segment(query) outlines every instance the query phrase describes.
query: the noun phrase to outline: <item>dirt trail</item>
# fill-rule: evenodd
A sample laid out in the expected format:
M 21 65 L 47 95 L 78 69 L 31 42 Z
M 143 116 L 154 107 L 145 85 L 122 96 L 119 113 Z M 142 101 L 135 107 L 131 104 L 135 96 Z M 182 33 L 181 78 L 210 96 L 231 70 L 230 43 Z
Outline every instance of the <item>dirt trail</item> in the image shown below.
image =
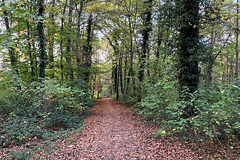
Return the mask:
M 152 138 L 158 129 L 155 127 L 148 127 L 142 123 L 143 121 L 133 116 L 131 110 L 125 106 L 118 103 L 108 98 L 104 98 L 100 100 L 96 100 L 97 105 L 94 108 L 90 110 L 91 114 L 85 121 L 84 127 L 81 133 L 75 135 L 68 140 L 68 143 L 64 142 L 58 142 L 66 144 L 58 144 L 65 147 L 52 154 L 49 158 L 58 159 L 105 159 L 109 160 L 116 159 L 132 159 L 130 160 L 139 159 L 196 159 L 196 154 L 181 143 L 179 142 L 174 142 L 169 139 L 156 139 Z

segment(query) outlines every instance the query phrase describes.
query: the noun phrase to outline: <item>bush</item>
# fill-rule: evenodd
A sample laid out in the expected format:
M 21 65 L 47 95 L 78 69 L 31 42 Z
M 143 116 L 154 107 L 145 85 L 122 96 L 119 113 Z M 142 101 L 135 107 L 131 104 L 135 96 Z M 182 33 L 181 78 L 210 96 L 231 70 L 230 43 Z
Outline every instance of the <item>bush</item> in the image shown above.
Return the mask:
M 147 89 L 148 93 L 146 97 L 140 102 L 135 105 L 135 110 L 137 114 L 157 123 L 161 124 L 161 129 L 158 133 L 162 135 L 174 134 L 176 133 L 181 134 L 184 141 L 188 138 L 202 141 L 206 139 L 218 138 L 222 140 L 231 138 L 233 136 L 240 135 L 240 115 L 239 100 L 240 88 L 234 85 L 228 86 L 226 87 L 221 84 L 214 86 L 204 86 L 200 88 L 198 93 L 191 94 L 186 91 L 185 95 L 188 94 L 192 98 L 188 102 L 184 101 L 179 101 L 177 91 L 175 86 L 173 82 L 160 81 L 160 82 L 154 85 L 148 85 Z M 183 113 L 183 109 L 189 105 L 194 105 L 196 111 L 196 116 L 188 118 L 181 118 Z
M 38 139 L 46 138 L 45 135 L 48 132 L 55 132 L 52 130 L 66 129 L 70 129 L 81 128 L 83 120 L 85 110 L 94 105 L 90 98 L 90 94 L 86 92 L 79 92 L 77 89 L 69 87 L 64 84 L 61 85 L 54 80 L 46 80 L 44 85 L 34 82 L 30 84 L 25 83 L 20 80 L 11 78 L 13 76 L 9 73 L 0 83 L 2 84 L 0 94 L 0 146 L 4 147 L 8 147 L 11 143 L 15 143 L 20 145 L 25 143 L 29 138 Z

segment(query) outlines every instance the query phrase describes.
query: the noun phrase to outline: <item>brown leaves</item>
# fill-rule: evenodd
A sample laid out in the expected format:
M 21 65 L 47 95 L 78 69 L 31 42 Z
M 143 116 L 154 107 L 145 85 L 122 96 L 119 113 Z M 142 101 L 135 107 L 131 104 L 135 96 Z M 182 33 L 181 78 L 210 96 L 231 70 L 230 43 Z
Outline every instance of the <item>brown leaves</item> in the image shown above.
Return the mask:
M 107 98 L 96 100 L 97 104 L 94 108 L 90 110 L 91 114 L 85 121 L 85 126 L 81 132 L 65 140 L 57 140 L 58 148 L 49 155 L 43 152 L 35 154 L 39 157 L 50 159 L 133 159 L 131 160 L 138 159 L 181 159 L 185 160 L 198 159 L 234 159 L 234 155 L 225 148 L 218 147 L 215 143 L 211 142 L 199 144 L 184 144 L 177 140 L 174 140 L 170 137 L 162 139 L 158 139 L 153 136 L 160 128 L 156 126 L 150 127 L 144 126 L 144 121 L 133 116 L 129 108 L 114 101 Z M 0 159 L 6 152 L 0 152 Z

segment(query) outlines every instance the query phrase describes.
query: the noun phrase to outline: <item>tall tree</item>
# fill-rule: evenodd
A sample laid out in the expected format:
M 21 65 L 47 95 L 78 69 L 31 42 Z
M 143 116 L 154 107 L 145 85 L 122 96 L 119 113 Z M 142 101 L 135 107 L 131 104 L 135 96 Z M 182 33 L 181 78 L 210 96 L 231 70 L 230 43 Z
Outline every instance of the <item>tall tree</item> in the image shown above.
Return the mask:
M 64 76 L 63 71 L 63 59 L 64 55 L 63 50 L 63 42 L 64 28 L 64 23 L 65 19 L 62 15 L 61 20 L 61 31 L 60 35 L 61 33 L 60 38 L 60 54 L 61 52 L 60 57 L 61 63 L 60 61 L 61 65 L 60 63 L 61 73 L 61 81 L 63 82 L 64 79 L 63 74 Z M 66 9 L 67 5 L 67 1 L 69 0 L 66 0 L 65 3 L 62 13 L 64 16 L 65 14 Z
M 69 36 L 68 37 L 67 44 L 67 48 L 66 59 L 68 68 L 70 73 L 70 78 L 72 82 L 74 79 L 73 69 L 72 64 L 71 54 L 72 50 L 71 51 L 72 45 L 71 37 Z M 69 34 L 70 35 L 72 31 L 72 23 L 73 7 L 73 0 L 70 0 L 69 9 L 68 17 L 69 16 L 68 22 L 69 32 L 68 32 Z
M 198 55 L 199 51 L 199 24 L 200 16 L 199 11 L 200 7 L 199 6 L 200 0 L 174 0 L 176 7 L 177 22 L 176 27 L 179 34 L 177 45 L 178 64 L 179 74 L 178 74 L 180 98 L 186 101 L 188 101 L 190 97 L 189 95 L 183 95 L 186 86 L 190 93 L 194 93 L 198 89 L 199 81 L 199 77 L 200 73 L 198 65 L 199 61 Z M 190 117 L 194 115 L 194 105 L 189 105 L 183 109 L 183 117 Z
M 153 0 L 146 0 L 148 1 L 144 1 L 144 7 L 146 7 L 143 13 L 142 14 L 143 27 L 142 32 L 142 51 L 140 52 L 139 59 L 139 76 L 138 76 L 140 84 L 143 81 L 144 77 L 144 73 L 146 58 L 148 52 L 149 46 L 148 42 L 149 40 L 149 36 L 151 29 L 151 16 L 152 4 Z
M 237 77 L 238 79 L 239 69 L 239 52 L 238 48 L 239 44 L 238 45 L 239 41 L 239 0 L 237 0 L 237 9 L 236 7 L 237 11 L 236 26 L 236 33 L 235 31 L 236 35 L 236 43 L 235 47 L 236 57 L 236 66 L 235 75 L 236 83 L 238 86 L 239 81 L 238 83 Z
M 143 28 L 141 32 L 142 32 L 142 51 L 139 52 L 139 72 L 138 76 L 140 84 L 139 86 L 139 90 L 141 93 L 142 87 L 143 86 L 141 86 L 144 79 L 145 72 L 145 68 L 146 58 L 150 56 L 146 54 L 150 53 L 149 52 L 149 38 L 150 32 L 152 28 L 151 23 L 152 8 L 152 4 L 153 0 L 146 0 L 148 1 L 144 1 L 144 6 L 145 8 L 143 13 L 142 14 Z M 138 99 L 140 102 L 141 98 L 141 94 L 139 94 L 139 97 Z
M 44 0 L 38 0 L 37 3 L 39 8 L 38 9 L 38 18 L 37 29 L 39 41 L 39 75 L 40 81 L 44 81 L 45 77 L 46 61 L 46 49 L 45 40 L 44 27 L 43 23 L 44 13 Z
M 85 71 L 85 76 L 84 78 L 86 83 L 89 83 L 90 73 L 91 62 L 92 60 L 91 61 L 92 51 L 92 26 L 93 24 L 92 13 L 90 10 L 90 14 L 88 19 L 87 30 L 87 36 L 86 43 L 84 47 L 85 65 L 84 63 Z
M 80 30 L 82 14 L 83 6 L 84 5 L 83 0 L 81 0 L 80 5 L 80 10 L 78 11 L 78 15 L 77 30 L 76 46 L 76 50 L 75 54 L 76 52 L 77 67 L 77 71 L 78 83 L 78 87 L 79 91 L 82 91 L 82 84 L 81 69 L 81 64 L 79 63 L 81 63 L 80 59 L 81 61 L 80 51 L 79 53 L 80 47 L 79 49 L 80 34 Z
M 6 7 L 5 0 L 2 0 L 3 8 L 4 20 L 7 33 L 11 39 L 11 31 L 9 19 L 9 14 L 5 7 Z M 18 72 L 18 70 L 16 66 L 17 60 L 14 50 L 14 48 L 13 47 L 9 47 L 8 49 L 10 60 L 11 66 L 14 72 L 15 71 L 17 74 Z

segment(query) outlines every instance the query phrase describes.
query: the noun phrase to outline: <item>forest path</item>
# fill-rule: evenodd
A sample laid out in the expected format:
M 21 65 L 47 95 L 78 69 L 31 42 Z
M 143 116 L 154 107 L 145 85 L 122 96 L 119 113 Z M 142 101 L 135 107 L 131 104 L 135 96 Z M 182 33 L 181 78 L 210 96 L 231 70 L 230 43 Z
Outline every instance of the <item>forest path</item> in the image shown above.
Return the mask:
M 59 146 L 65 146 L 49 156 L 55 159 L 92 159 L 96 160 L 105 159 L 109 160 L 116 159 L 132 159 L 130 160 L 139 159 L 196 159 L 195 153 L 189 149 L 183 144 L 179 142 L 173 141 L 170 139 L 160 139 L 152 138 L 159 128 L 155 127 L 148 127 L 144 125 L 144 121 L 134 116 L 132 112 L 129 108 L 114 101 L 108 98 L 104 98 L 96 101 L 97 105 L 89 111 L 92 113 L 85 119 L 85 124 L 82 132 L 73 136 L 66 142 L 58 142 L 66 144 L 59 144 Z

